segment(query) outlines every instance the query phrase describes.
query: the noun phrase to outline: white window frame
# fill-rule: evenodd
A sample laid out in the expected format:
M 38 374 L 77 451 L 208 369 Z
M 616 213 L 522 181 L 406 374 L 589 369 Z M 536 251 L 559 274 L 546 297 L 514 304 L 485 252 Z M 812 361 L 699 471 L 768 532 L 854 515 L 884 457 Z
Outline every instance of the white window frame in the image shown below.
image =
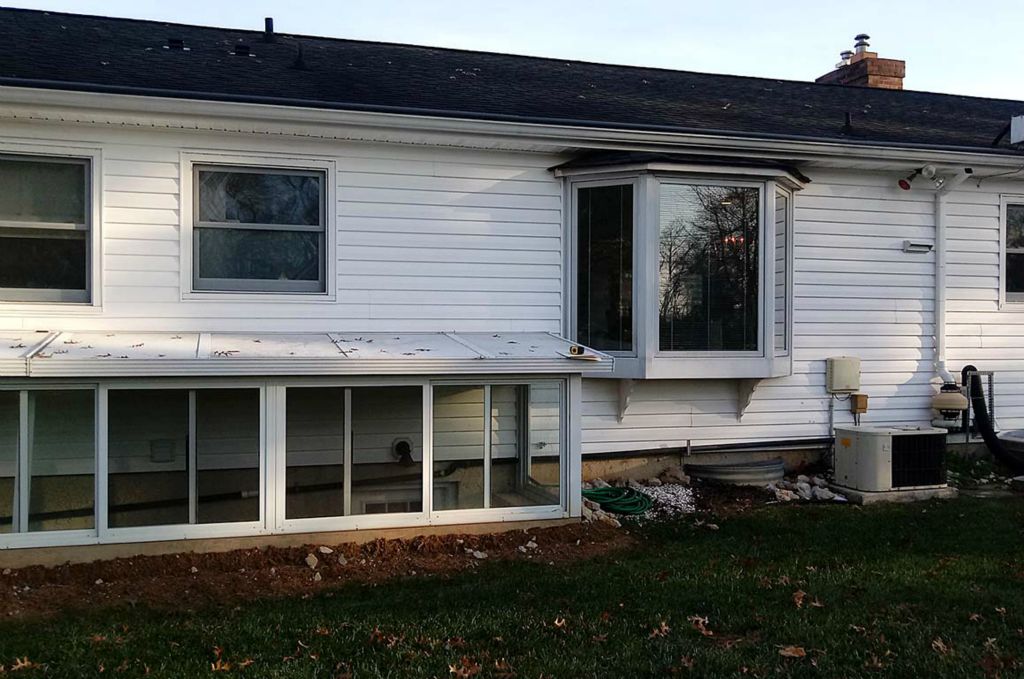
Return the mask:
M 346 531 L 490 522 L 525 521 L 581 516 L 581 420 L 582 380 L 580 375 L 527 374 L 510 376 L 478 375 L 454 378 L 419 376 L 372 377 L 244 378 L 199 378 L 177 377 L 41 383 L 24 379 L 3 384 L 4 391 L 54 390 L 73 389 L 93 391 L 95 408 L 94 529 L 46 531 L 0 534 L 0 551 L 10 548 L 51 547 L 160 541 Z M 109 526 L 109 468 L 108 459 L 110 390 L 145 390 L 259 389 L 260 396 L 260 514 L 259 521 L 113 528 Z M 420 512 L 352 515 L 287 520 L 285 514 L 286 446 L 286 389 L 308 387 L 336 387 L 343 388 L 416 386 L 422 393 L 422 472 L 423 506 Z M 467 385 L 532 384 L 542 382 L 560 382 L 560 504 L 544 506 L 432 511 L 433 477 L 432 389 L 436 385 Z M 345 401 L 346 439 L 351 437 L 351 400 Z M 346 457 L 350 460 L 351 442 L 346 442 Z M 26 419 L 19 408 L 19 421 Z
M 85 224 L 34 222 L 0 222 L 0 228 L 8 227 L 86 232 L 86 286 L 84 291 L 51 289 L 8 288 L 0 289 L 0 310 L 18 314 L 58 310 L 62 313 L 98 309 L 101 305 L 102 240 L 101 236 L 102 174 L 100 149 L 90 147 L 42 145 L 0 141 L 0 157 L 27 161 L 76 163 L 85 166 Z
M 577 173 L 565 172 L 569 215 L 565 222 L 567 287 L 567 326 L 571 337 L 575 337 L 577 327 L 576 188 L 600 185 L 616 185 L 634 182 L 634 291 L 633 306 L 635 354 L 617 356 L 613 372 L 606 377 L 651 379 L 722 378 L 760 379 L 792 374 L 794 226 L 794 190 L 801 187 L 798 181 L 781 171 L 764 169 L 713 168 L 652 164 L 629 169 L 610 168 L 605 171 L 589 169 Z M 670 184 L 755 187 L 760 191 L 758 347 L 757 351 L 661 351 L 659 344 L 659 254 L 661 185 Z M 776 355 L 774 344 L 774 266 L 768 266 L 768 250 L 774 255 L 774 219 L 776 190 L 789 196 L 787 255 L 787 350 Z
M 1016 293 L 1007 291 L 1008 272 L 1007 255 L 1011 253 L 1024 254 L 1024 249 L 1016 249 L 1011 250 L 1007 247 L 1008 205 L 1019 205 L 1024 207 L 1024 195 L 1016 194 L 1001 194 L 1000 199 L 999 236 L 999 299 L 1000 307 L 1007 305 L 1017 306 L 1024 303 L 1024 293 Z
M 337 299 L 337 234 L 336 169 L 333 161 L 312 157 L 302 157 L 184 152 L 180 155 L 181 209 L 181 295 L 183 300 L 235 301 L 332 302 Z M 324 290 L 302 289 L 311 286 L 299 285 L 300 281 L 290 281 L 293 285 L 270 289 L 267 281 L 251 280 L 232 280 L 221 289 L 197 287 L 200 280 L 196 252 L 198 244 L 196 228 L 250 228 L 254 229 L 320 231 L 319 227 L 315 229 L 299 228 L 282 225 L 243 225 L 212 223 L 197 226 L 198 210 L 198 172 L 203 169 L 272 174 L 276 172 L 317 174 L 322 176 L 321 217 L 323 232 L 323 248 L 321 264 Z M 210 282 L 225 279 L 202 279 Z

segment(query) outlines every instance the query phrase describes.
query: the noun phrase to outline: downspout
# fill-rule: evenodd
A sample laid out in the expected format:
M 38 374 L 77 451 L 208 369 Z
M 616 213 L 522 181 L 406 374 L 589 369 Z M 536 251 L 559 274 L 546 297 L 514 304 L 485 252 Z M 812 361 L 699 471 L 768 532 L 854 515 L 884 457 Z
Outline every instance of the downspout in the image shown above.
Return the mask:
M 934 199 L 935 252 L 934 295 L 934 329 L 935 347 L 934 366 L 935 374 L 946 384 L 956 384 L 956 380 L 946 367 L 946 253 L 947 249 L 946 228 L 946 199 L 949 193 L 973 174 L 973 168 L 966 167 L 945 181 L 935 192 Z

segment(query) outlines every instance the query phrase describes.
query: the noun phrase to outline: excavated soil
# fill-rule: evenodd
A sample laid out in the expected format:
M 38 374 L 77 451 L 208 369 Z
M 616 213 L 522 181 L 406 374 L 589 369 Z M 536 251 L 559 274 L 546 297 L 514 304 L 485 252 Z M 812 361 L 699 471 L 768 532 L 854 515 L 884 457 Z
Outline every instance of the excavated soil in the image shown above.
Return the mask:
M 423 536 L 412 539 L 379 540 L 363 544 L 311 545 L 294 548 L 263 548 L 218 553 L 147 556 L 51 567 L 25 567 L 0 574 L 0 616 L 6 619 L 45 616 L 63 612 L 137 606 L 179 611 L 238 603 L 254 599 L 310 595 L 350 583 L 373 583 L 404 576 L 448 575 L 477 568 L 481 564 L 496 560 L 520 560 L 555 564 L 584 559 L 625 548 L 635 541 L 628 533 L 602 524 L 578 524 L 484 535 Z M 306 562 L 310 553 L 316 557 L 315 567 Z

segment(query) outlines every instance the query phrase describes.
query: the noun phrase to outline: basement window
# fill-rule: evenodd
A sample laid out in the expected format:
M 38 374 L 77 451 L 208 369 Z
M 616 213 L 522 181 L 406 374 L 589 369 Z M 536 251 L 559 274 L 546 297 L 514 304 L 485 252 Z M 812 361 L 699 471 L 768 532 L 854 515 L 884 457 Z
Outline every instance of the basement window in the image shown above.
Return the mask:
M 327 265 L 326 172 L 315 171 L 228 166 L 195 165 L 194 170 L 193 287 L 195 291 L 271 292 L 286 293 L 326 293 Z
M 82 159 L 5 155 L 0 157 L 0 300 L 20 302 L 90 302 L 91 253 L 89 207 L 89 162 Z
M 1018 203 L 1005 203 L 1005 215 L 1004 219 L 1005 231 L 1003 272 L 1005 296 L 1007 302 L 1024 302 L 1024 200 Z
M 614 378 L 764 378 L 791 373 L 792 276 L 792 191 L 803 185 L 784 170 L 771 168 L 718 168 L 702 174 L 699 166 L 676 169 L 674 164 L 561 171 L 570 181 L 572 205 L 569 229 L 574 283 L 571 328 L 580 342 L 616 355 Z

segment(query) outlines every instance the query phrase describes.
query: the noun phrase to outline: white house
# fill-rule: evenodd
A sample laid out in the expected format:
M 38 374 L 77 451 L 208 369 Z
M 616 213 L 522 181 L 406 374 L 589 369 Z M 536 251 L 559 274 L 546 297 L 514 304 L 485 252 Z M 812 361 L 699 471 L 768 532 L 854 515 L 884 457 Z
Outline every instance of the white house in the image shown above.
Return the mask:
M 768 80 L 308 37 L 259 32 L 5 9 L 0 22 L 0 548 L 68 548 L 67 557 L 118 553 L 110 545 L 160 542 L 163 549 L 199 547 L 204 539 L 295 540 L 314 532 L 554 519 L 579 516 L 582 468 L 588 459 L 702 451 L 819 450 L 831 433 L 824 359 L 838 354 L 860 357 L 862 391 L 871 397 L 867 422 L 927 424 L 936 387 L 967 362 L 994 373 L 1001 425 L 1024 428 L 1024 155 L 1009 127 L 1024 103 L 899 90 L 903 63 L 878 58 L 863 45 L 821 83 Z

